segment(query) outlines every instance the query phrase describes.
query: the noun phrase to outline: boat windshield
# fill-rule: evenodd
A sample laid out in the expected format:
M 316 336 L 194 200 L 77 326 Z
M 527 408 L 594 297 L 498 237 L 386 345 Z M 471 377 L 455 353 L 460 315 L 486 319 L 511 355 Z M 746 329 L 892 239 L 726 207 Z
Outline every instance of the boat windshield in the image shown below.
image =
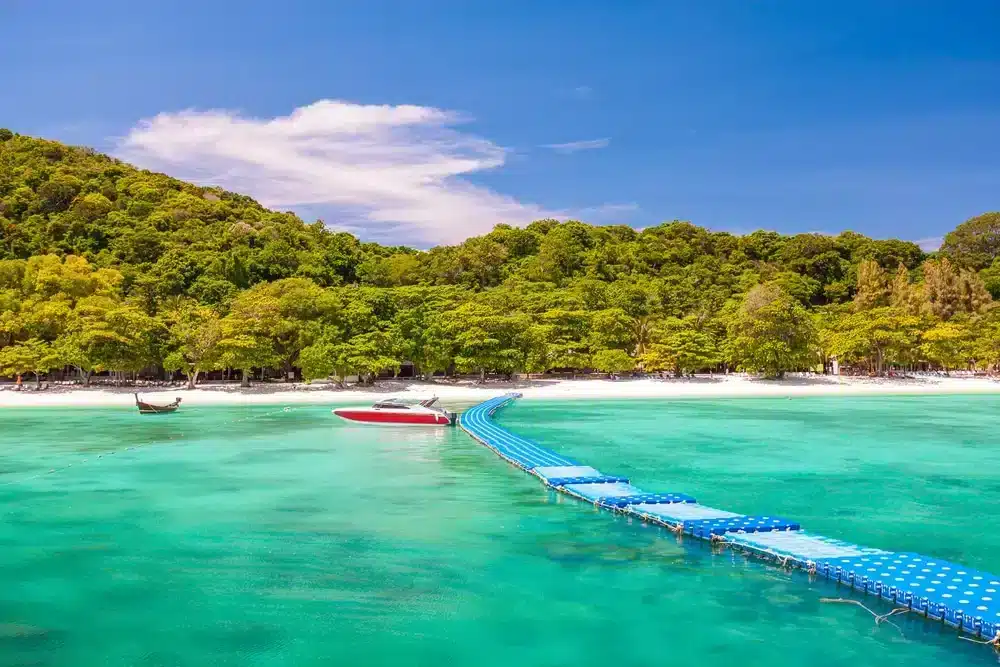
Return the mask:
M 411 406 L 398 401 L 384 401 L 373 404 L 373 408 L 392 409 L 409 409 Z
M 434 397 L 432 398 L 423 400 L 404 398 L 393 398 L 380 401 L 374 404 L 372 408 L 391 409 L 409 409 L 413 407 L 420 406 L 427 408 L 432 408 L 438 399 Z

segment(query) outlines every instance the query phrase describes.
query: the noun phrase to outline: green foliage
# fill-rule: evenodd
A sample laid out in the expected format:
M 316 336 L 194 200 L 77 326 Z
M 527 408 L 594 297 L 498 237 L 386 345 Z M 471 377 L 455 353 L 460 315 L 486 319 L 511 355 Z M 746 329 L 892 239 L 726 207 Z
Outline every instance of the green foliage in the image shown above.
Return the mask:
M 712 367 L 721 361 L 721 356 L 713 336 L 699 328 L 696 318 L 689 317 L 683 319 L 671 318 L 658 325 L 654 330 L 653 341 L 648 352 L 641 357 L 645 370 L 671 370 L 676 376 Z
M 991 265 L 980 272 L 979 276 L 984 286 L 994 300 L 1000 299 L 1000 258 L 994 260 Z
M 835 356 L 843 364 L 860 364 L 873 373 L 881 375 L 887 364 L 902 364 L 915 362 L 922 323 L 921 318 L 896 307 L 880 307 L 865 311 L 844 313 L 827 322 L 820 336 L 825 353 L 829 356 Z
M 7 375 L 12 376 L 33 373 L 37 378 L 60 364 L 58 356 L 49 344 L 38 339 L 29 340 L 0 350 L 0 375 Z
M 869 310 L 876 307 L 887 305 L 889 297 L 889 288 L 888 281 L 885 271 L 875 260 L 865 259 L 859 265 L 857 271 L 857 285 L 854 300 L 854 308 L 860 311 Z
M 319 341 L 303 349 L 300 355 L 300 361 L 302 376 L 307 382 L 318 379 L 324 379 L 333 375 L 336 370 L 336 358 L 338 351 L 335 345 L 323 341 Z
M 636 360 L 623 350 L 611 349 L 606 350 L 600 350 L 593 355 L 593 366 L 595 370 L 611 374 L 618 373 L 628 372 L 634 369 L 636 365 Z
M 725 359 L 735 366 L 772 375 L 812 365 L 815 334 L 808 311 L 822 312 L 822 350 L 879 372 L 885 365 L 923 362 L 952 364 L 945 322 L 968 328 L 973 361 L 1000 363 L 991 297 L 1000 295 L 996 212 L 969 220 L 947 237 L 941 258 L 929 261 L 913 242 L 870 239 L 858 233 L 784 235 L 761 231 L 743 236 L 711 231 L 680 220 L 643 229 L 541 219 L 522 229 L 500 224 L 489 234 L 425 251 L 367 243 L 288 213 L 269 211 L 244 195 L 194 185 L 135 168 L 95 152 L 0 130 L 0 356 L 4 374 L 74 368 L 84 382 L 99 371 L 183 371 L 193 386 L 201 373 L 219 369 L 240 370 L 245 382 L 259 371 L 301 372 L 308 379 L 359 375 L 368 382 L 410 360 L 422 376 L 440 372 L 507 373 L 589 369 L 620 373 L 641 366 L 680 373 L 712 367 Z
M 966 366 L 975 354 L 973 333 L 967 323 L 952 320 L 948 322 L 940 322 L 923 333 L 923 343 L 921 347 L 921 351 L 926 359 L 946 369 L 952 369 Z
M 728 324 L 729 332 L 728 350 L 730 360 L 740 369 L 781 378 L 786 371 L 809 368 L 815 363 L 814 346 L 816 335 L 813 323 L 805 309 L 786 292 L 776 285 L 761 285 L 750 290 Z
M 1000 212 L 989 212 L 969 219 L 945 236 L 941 249 L 941 253 L 951 258 L 960 266 L 974 270 L 981 270 L 991 265 L 1000 255 Z
M 221 320 L 218 314 L 210 308 L 189 302 L 180 304 L 167 315 L 170 350 L 163 362 L 164 369 L 169 371 L 180 370 L 186 374 L 191 388 L 195 388 L 200 372 L 216 370 L 221 367 L 221 349 L 222 331 Z

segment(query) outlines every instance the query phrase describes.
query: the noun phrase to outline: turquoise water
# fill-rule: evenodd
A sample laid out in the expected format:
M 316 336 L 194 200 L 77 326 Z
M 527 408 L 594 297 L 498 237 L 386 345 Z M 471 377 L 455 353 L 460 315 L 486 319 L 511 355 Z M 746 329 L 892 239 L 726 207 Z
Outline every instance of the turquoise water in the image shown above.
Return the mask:
M 519 665 L 880 665 L 929 660 L 940 666 L 995 663 L 992 653 L 921 621 L 900 620 L 901 634 L 853 606 L 821 604 L 819 597 L 840 595 L 834 587 L 735 558 L 553 494 L 456 430 L 353 427 L 333 419 L 327 407 L 188 408 L 174 415 L 147 417 L 121 410 L 2 410 L 0 421 L 0 667 L 11 665 Z M 1000 399 L 989 397 L 590 402 L 564 403 L 523 401 L 501 413 L 500 423 L 607 472 L 628 474 L 643 489 L 685 491 L 716 507 L 791 517 L 818 532 L 887 549 L 916 550 L 1000 573 L 998 430 Z

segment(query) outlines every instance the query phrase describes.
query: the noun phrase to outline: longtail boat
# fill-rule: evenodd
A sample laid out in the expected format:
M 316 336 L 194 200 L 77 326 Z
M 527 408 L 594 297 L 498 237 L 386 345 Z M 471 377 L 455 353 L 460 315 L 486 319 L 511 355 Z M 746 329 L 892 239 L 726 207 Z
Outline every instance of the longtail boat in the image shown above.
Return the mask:
M 134 394 L 137 408 L 140 414 L 162 414 L 175 412 L 178 408 L 182 400 L 179 396 L 174 402 L 166 405 L 154 405 L 140 400 L 138 394 Z

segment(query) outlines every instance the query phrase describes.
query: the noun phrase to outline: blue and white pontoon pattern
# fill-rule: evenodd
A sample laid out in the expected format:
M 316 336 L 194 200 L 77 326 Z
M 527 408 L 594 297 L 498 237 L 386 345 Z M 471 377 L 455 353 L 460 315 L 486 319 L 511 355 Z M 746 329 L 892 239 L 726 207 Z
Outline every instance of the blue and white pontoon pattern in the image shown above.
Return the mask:
M 650 493 L 633 486 L 627 477 L 606 474 L 590 466 L 582 465 L 496 425 L 491 418 L 496 411 L 520 396 L 516 393 L 491 399 L 469 409 L 460 417 L 460 426 L 472 437 L 514 465 L 538 477 L 551 488 L 612 511 L 624 513 L 678 532 L 717 542 L 813 572 L 824 577 L 954 627 L 976 637 L 992 639 L 1000 634 L 1000 577 L 920 554 L 887 552 L 848 543 L 804 531 L 797 522 L 771 516 L 748 516 L 699 504 L 695 498 L 675 491 Z

